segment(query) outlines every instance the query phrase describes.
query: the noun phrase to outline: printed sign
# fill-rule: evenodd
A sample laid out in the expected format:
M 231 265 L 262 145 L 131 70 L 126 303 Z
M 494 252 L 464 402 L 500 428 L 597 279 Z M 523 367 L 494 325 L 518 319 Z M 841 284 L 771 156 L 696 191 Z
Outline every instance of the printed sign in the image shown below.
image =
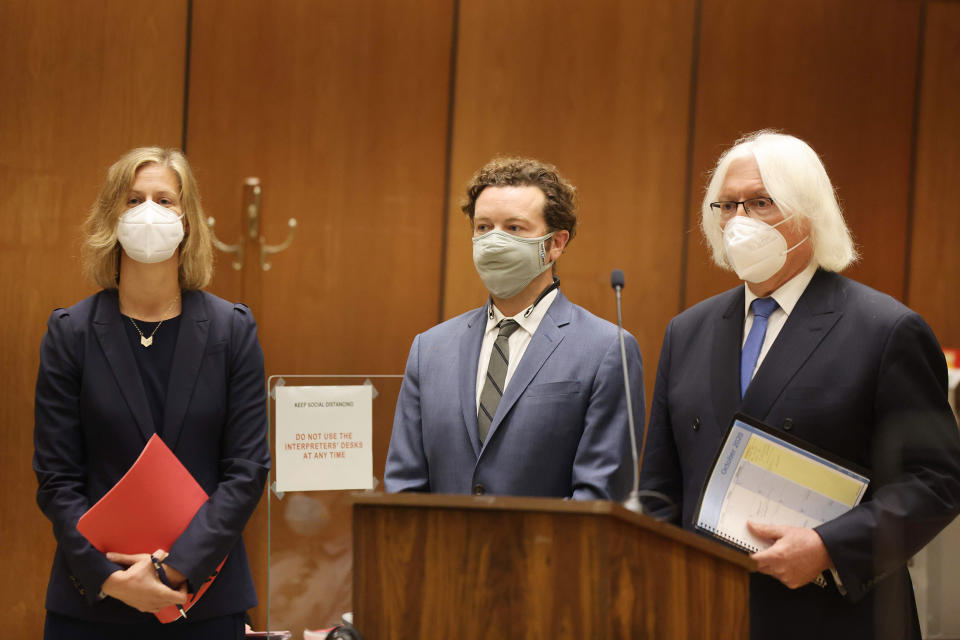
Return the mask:
M 373 488 L 372 439 L 372 413 L 373 387 L 369 385 L 349 386 L 276 386 L 276 489 L 281 492 L 319 490 L 367 489 Z

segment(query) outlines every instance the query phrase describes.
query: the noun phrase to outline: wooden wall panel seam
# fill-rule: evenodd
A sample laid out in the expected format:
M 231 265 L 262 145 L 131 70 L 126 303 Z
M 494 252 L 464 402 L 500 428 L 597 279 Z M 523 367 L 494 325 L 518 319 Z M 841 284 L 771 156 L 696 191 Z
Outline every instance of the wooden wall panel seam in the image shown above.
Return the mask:
M 702 12 L 702 0 L 695 0 L 694 7 L 693 25 L 691 41 L 691 58 L 688 115 L 686 161 L 684 189 L 684 219 L 682 228 L 690 231 L 683 234 L 681 245 L 680 266 L 677 306 L 677 314 L 684 310 L 686 294 L 688 256 L 690 249 L 690 236 L 694 234 L 691 228 L 693 199 L 692 192 L 694 158 L 699 74 L 700 41 L 702 34 L 701 24 Z
M 189 110 L 190 79 L 192 40 L 193 10 L 193 0 L 187 0 L 186 20 L 184 73 L 183 90 L 183 98 L 181 128 L 181 150 L 185 155 L 187 151 Z
M 925 60 L 924 52 L 926 47 L 925 38 L 928 1 L 921 2 L 918 28 L 913 110 L 911 128 L 911 141 L 907 190 L 906 224 L 905 231 L 904 279 L 901 301 L 910 306 L 910 285 L 912 254 L 912 242 L 914 233 L 915 217 L 915 207 L 920 121 L 922 110 L 923 73 Z
M 443 240 L 441 244 L 439 288 L 438 302 L 436 312 L 437 323 L 441 323 L 444 319 L 447 265 L 447 239 L 450 216 L 448 210 L 453 188 L 452 181 L 452 167 L 456 105 L 456 90 L 460 4 L 460 0 L 453 0 L 453 7 L 451 23 L 451 40 L 448 79 L 448 109 L 446 127 L 446 143 L 443 186 L 443 198 L 441 206 L 441 225 L 440 230 Z

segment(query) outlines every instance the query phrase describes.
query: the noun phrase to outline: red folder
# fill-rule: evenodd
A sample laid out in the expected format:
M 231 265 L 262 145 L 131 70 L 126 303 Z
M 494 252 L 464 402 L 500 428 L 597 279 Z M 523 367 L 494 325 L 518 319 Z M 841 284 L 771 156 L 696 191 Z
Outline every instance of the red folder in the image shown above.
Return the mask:
M 187 527 L 195 514 L 208 499 L 208 495 L 158 435 L 154 434 L 130 469 L 110 490 L 79 519 L 77 529 L 100 552 L 116 552 L 128 554 L 151 553 L 158 549 L 168 550 Z M 202 596 L 222 567 L 225 557 L 211 578 L 204 582 L 182 607 L 186 612 Z M 163 623 L 172 622 L 180 616 L 176 606 L 169 606 L 154 614 Z

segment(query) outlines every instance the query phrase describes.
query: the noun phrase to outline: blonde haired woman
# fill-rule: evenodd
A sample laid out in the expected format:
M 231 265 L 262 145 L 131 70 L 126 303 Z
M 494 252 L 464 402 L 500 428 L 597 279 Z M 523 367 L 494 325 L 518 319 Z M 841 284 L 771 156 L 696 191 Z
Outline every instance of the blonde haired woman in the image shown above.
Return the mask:
M 212 251 L 196 183 L 186 158 L 179 151 L 152 147 L 131 150 L 112 166 L 85 225 L 84 271 L 103 290 L 68 308 L 53 311 L 42 344 L 36 395 L 34 468 L 38 479 L 38 504 L 51 521 L 58 544 L 47 592 L 45 639 L 86 638 L 243 638 L 243 613 L 257 602 L 240 533 L 261 496 L 269 465 L 263 362 L 254 319 L 245 305 L 230 303 L 200 290 L 212 277 Z M 170 586 L 163 585 L 148 556 L 99 553 L 76 529 L 77 519 L 123 476 L 154 432 L 160 436 L 210 496 L 170 550 L 159 550 Z M 151 613 L 186 600 L 188 593 L 202 585 L 226 556 L 227 560 L 214 583 L 183 620 L 162 626 Z

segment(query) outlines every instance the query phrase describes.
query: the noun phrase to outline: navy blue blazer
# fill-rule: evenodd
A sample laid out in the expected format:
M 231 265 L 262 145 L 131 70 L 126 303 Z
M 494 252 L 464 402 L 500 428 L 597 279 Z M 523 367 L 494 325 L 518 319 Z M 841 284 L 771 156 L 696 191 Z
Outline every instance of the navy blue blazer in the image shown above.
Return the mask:
M 791 591 L 775 579 L 758 573 L 751 577 L 751 625 L 753 638 L 919 639 L 919 626 L 906 562 L 960 512 L 960 441 L 956 422 L 946 399 L 946 363 L 935 337 L 921 317 L 891 297 L 836 274 L 817 271 L 740 400 L 739 367 L 744 318 L 744 290 L 741 286 L 699 303 L 674 318 L 666 331 L 658 369 L 641 481 L 643 488 L 663 491 L 681 506 L 683 527 L 692 528 L 699 493 L 733 414 L 739 410 L 871 470 L 872 482 L 861 506 L 817 528 L 846 590 L 846 597 L 833 585 L 825 589 L 810 585 Z
M 37 503 L 52 523 L 57 547 L 47 592 L 46 609 L 76 618 L 106 622 L 125 622 L 153 618 L 111 598 L 97 599 L 103 582 L 112 572 L 124 568 L 109 561 L 76 530 L 77 519 L 124 475 L 156 428 L 120 313 L 116 290 L 99 292 L 69 308 L 53 311 L 42 343 L 36 392 L 34 469 L 38 480 Z M 230 303 L 202 291 L 183 291 L 181 319 L 164 411 L 163 439 L 210 496 L 172 548 L 167 562 L 185 575 L 192 586 L 199 586 L 230 553 L 220 575 L 189 613 L 190 620 L 241 612 L 257 604 L 241 533 L 262 494 L 270 462 L 266 433 L 267 424 L 263 358 L 252 313 L 243 305 Z
M 390 492 L 481 493 L 623 500 L 632 486 L 634 473 L 617 327 L 571 303 L 560 293 L 554 300 L 537 329 L 504 392 L 484 444 L 480 443 L 477 423 L 476 382 L 479 354 L 487 320 L 487 307 L 476 309 L 436 326 L 414 338 L 399 396 L 385 470 L 385 489 Z M 625 333 L 635 424 L 639 443 L 645 414 L 641 357 L 636 339 Z

